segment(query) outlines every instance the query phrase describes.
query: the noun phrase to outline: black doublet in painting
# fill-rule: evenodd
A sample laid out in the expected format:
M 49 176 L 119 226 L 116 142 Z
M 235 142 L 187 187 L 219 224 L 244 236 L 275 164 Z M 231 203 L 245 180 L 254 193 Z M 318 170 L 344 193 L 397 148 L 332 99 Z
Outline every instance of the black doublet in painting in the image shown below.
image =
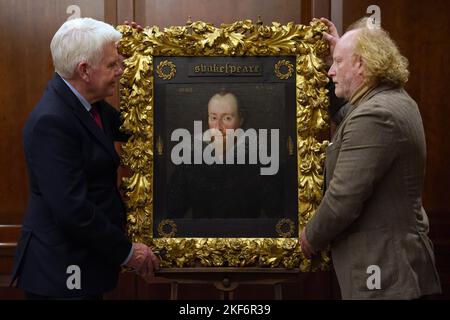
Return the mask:
M 274 176 L 260 176 L 260 165 L 250 164 L 246 160 L 246 164 L 201 164 L 181 165 L 177 166 L 169 181 L 168 192 L 168 218 L 256 218 L 262 215 L 270 217 L 278 214 L 277 210 L 281 197 L 277 196 L 281 188 L 277 188 Z

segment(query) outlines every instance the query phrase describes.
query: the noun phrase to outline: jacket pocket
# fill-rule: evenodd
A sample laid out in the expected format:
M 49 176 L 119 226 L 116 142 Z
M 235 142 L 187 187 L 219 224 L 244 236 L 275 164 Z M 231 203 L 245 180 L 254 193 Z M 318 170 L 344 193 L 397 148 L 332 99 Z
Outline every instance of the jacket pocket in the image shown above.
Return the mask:
M 379 229 L 370 231 L 354 233 L 349 236 L 348 241 L 350 253 L 350 278 L 352 290 L 352 296 L 358 298 L 374 298 L 378 295 L 386 296 L 386 291 L 392 292 L 399 279 L 399 248 L 398 240 L 391 233 L 390 229 Z

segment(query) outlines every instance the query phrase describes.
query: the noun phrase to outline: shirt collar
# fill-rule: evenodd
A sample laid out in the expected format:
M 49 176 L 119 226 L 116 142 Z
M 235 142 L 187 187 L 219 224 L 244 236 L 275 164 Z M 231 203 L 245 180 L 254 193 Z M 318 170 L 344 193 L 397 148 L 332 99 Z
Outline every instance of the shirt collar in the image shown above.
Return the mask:
M 90 103 L 74 88 L 71 84 L 62 77 L 61 78 L 70 89 L 75 95 L 79 100 L 85 109 L 86 109 L 89 113 L 92 107 Z
M 367 93 L 373 89 L 373 86 L 372 86 L 368 84 L 364 83 L 354 92 L 349 101 L 350 103 L 350 104 L 354 105 L 358 104 Z

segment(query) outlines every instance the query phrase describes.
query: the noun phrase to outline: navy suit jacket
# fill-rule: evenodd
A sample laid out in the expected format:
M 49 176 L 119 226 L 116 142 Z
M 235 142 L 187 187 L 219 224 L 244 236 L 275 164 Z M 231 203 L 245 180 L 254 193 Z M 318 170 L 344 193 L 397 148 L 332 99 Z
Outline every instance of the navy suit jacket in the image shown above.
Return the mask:
M 59 76 L 55 74 L 41 99 L 29 116 L 24 129 L 24 147 L 29 179 L 29 202 L 23 225 L 21 237 L 18 243 L 13 270 L 13 281 L 17 278 L 18 287 L 36 294 L 63 297 L 72 297 L 99 294 L 115 288 L 121 264 L 129 254 L 132 245 L 123 231 L 126 219 L 125 210 L 117 186 L 117 170 L 120 161 L 114 147 L 114 140 L 124 141 L 127 137 L 119 131 L 120 121 L 119 113 L 105 101 L 96 102 L 104 125 L 104 132 L 99 128 L 93 118 Z M 69 289 L 67 285 L 68 279 L 73 274 L 68 268 L 73 265 L 80 267 L 81 289 Z

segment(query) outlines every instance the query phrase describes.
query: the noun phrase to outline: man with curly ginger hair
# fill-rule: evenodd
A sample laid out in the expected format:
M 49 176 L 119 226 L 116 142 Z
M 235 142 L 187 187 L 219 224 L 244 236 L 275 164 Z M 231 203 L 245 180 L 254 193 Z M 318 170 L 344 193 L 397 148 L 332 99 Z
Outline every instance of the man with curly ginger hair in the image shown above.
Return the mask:
M 323 199 L 315 214 L 301 234 L 300 241 L 305 256 L 310 258 L 316 253 L 330 246 L 334 265 L 343 299 L 414 299 L 441 292 L 440 283 L 435 266 L 432 242 L 427 235 L 429 230 L 428 218 L 422 206 L 421 192 L 423 187 L 426 157 L 426 149 L 423 125 L 417 104 L 403 88 L 409 77 L 408 60 L 401 55 L 396 45 L 386 32 L 380 28 L 371 28 L 363 21 L 358 22 L 340 38 L 333 24 L 325 19 L 320 19 L 329 26 L 329 32 L 324 35 L 330 44 L 333 63 L 328 73 L 334 83 L 336 96 L 349 101 L 347 111 L 326 151 L 325 176 L 325 191 Z

